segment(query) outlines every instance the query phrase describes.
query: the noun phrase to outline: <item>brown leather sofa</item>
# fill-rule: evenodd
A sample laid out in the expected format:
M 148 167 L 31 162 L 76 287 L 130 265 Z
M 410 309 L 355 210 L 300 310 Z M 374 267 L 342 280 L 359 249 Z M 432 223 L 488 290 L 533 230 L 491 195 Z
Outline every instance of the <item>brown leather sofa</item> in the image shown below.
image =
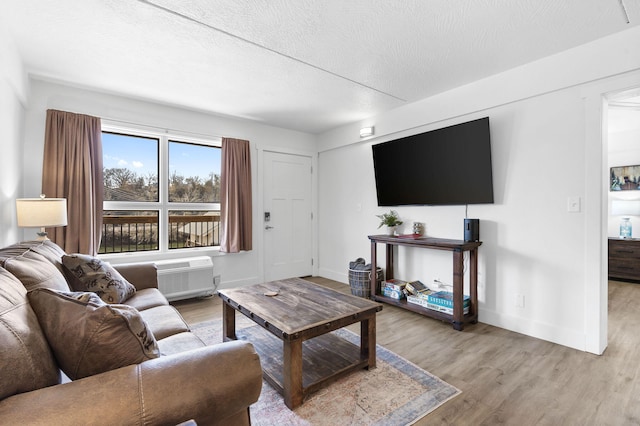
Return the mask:
M 193 333 L 183 319 L 158 290 L 155 264 L 128 265 L 117 270 L 135 288 L 135 294 L 123 303 L 138 311 L 155 338 L 157 357 L 70 381 L 60 369 L 66 348 L 56 339 L 51 342 L 50 317 L 60 312 L 47 311 L 33 303 L 34 295 L 62 297 L 64 303 L 81 304 L 84 308 L 96 305 L 84 304 L 66 296 L 64 292 L 72 292 L 69 286 L 59 288 L 61 281 L 69 283 L 68 271 L 61 265 L 62 249 L 50 241 L 21 243 L 0 249 L 0 423 L 28 425 L 174 425 L 193 419 L 199 425 L 217 424 L 232 425 L 250 425 L 249 406 L 257 400 L 261 391 L 262 375 L 259 358 L 251 344 L 239 341 L 207 346 Z M 71 323 L 60 331 L 63 339 L 75 338 L 74 334 L 83 334 L 83 323 Z M 105 361 L 115 357 L 107 345 L 103 354 Z M 69 350 L 88 350 L 69 345 Z M 90 359 L 89 367 L 93 367 L 94 359 Z

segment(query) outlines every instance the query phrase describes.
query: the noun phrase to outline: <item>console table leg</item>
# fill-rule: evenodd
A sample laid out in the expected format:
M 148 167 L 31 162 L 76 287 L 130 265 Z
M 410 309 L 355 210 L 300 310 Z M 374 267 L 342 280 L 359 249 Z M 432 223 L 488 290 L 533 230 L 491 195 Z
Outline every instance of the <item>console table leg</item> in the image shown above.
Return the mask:
M 370 299 L 375 300 L 375 295 L 377 295 L 379 290 L 377 287 L 377 246 L 376 242 L 372 241 L 371 244 L 371 268 L 370 291 Z
M 385 275 L 387 280 L 390 280 L 394 278 L 394 249 L 393 245 L 389 244 L 386 244 L 386 273 Z
M 453 319 L 452 321 L 454 329 L 460 331 L 463 329 L 464 316 L 463 297 L 464 288 L 463 283 L 464 275 L 463 252 L 459 250 L 454 250 L 453 254 Z
M 476 248 L 469 251 L 470 255 L 469 266 L 470 264 L 470 275 L 469 273 L 470 281 L 470 304 L 469 315 L 476 319 L 471 322 L 473 323 L 477 323 L 478 307 L 477 281 L 478 269 L 478 252 L 477 248 Z

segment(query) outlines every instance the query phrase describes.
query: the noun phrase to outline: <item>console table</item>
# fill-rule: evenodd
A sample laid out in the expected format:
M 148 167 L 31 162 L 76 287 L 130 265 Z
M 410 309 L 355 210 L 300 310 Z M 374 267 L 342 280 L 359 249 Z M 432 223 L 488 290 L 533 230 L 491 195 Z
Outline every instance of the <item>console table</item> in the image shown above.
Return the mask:
M 427 249 L 443 250 L 452 252 L 453 258 L 453 315 L 428 309 L 416 304 L 408 303 L 406 299 L 398 300 L 383 296 L 375 278 L 371 280 L 371 299 L 393 305 L 430 317 L 451 323 L 455 330 L 462 331 L 464 323 L 476 323 L 478 316 L 477 285 L 477 258 L 478 248 L 483 242 L 465 242 L 467 241 L 424 237 L 418 238 L 405 238 L 387 235 L 370 235 L 371 247 L 371 270 L 375 271 L 377 267 L 377 244 L 386 244 L 386 280 L 394 278 L 394 246 L 406 246 Z M 464 278 L 464 251 L 469 251 L 470 303 L 468 314 L 464 314 L 463 304 Z

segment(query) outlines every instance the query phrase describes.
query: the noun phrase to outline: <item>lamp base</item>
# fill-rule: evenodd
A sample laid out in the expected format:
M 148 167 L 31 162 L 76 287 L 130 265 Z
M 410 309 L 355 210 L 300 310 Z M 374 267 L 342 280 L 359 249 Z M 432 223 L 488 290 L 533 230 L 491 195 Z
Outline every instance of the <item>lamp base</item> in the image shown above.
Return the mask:
M 36 241 L 44 241 L 49 240 L 47 232 L 42 227 L 40 232 L 37 232 L 38 238 L 37 237 Z

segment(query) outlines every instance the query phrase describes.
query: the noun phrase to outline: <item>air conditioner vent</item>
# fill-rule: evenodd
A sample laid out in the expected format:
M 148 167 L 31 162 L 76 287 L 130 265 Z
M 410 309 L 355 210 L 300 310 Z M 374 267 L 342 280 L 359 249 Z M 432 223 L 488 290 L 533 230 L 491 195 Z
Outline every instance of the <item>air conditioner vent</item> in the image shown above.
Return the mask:
M 213 263 L 211 258 L 207 256 L 199 256 L 199 257 L 163 260 L 154 262 L 158 270 L 158 284 L 160 290 L 169 301 L 185 299 L 200 296 L 206 296 L 214 294 L 215 290 L 213 274 Z

